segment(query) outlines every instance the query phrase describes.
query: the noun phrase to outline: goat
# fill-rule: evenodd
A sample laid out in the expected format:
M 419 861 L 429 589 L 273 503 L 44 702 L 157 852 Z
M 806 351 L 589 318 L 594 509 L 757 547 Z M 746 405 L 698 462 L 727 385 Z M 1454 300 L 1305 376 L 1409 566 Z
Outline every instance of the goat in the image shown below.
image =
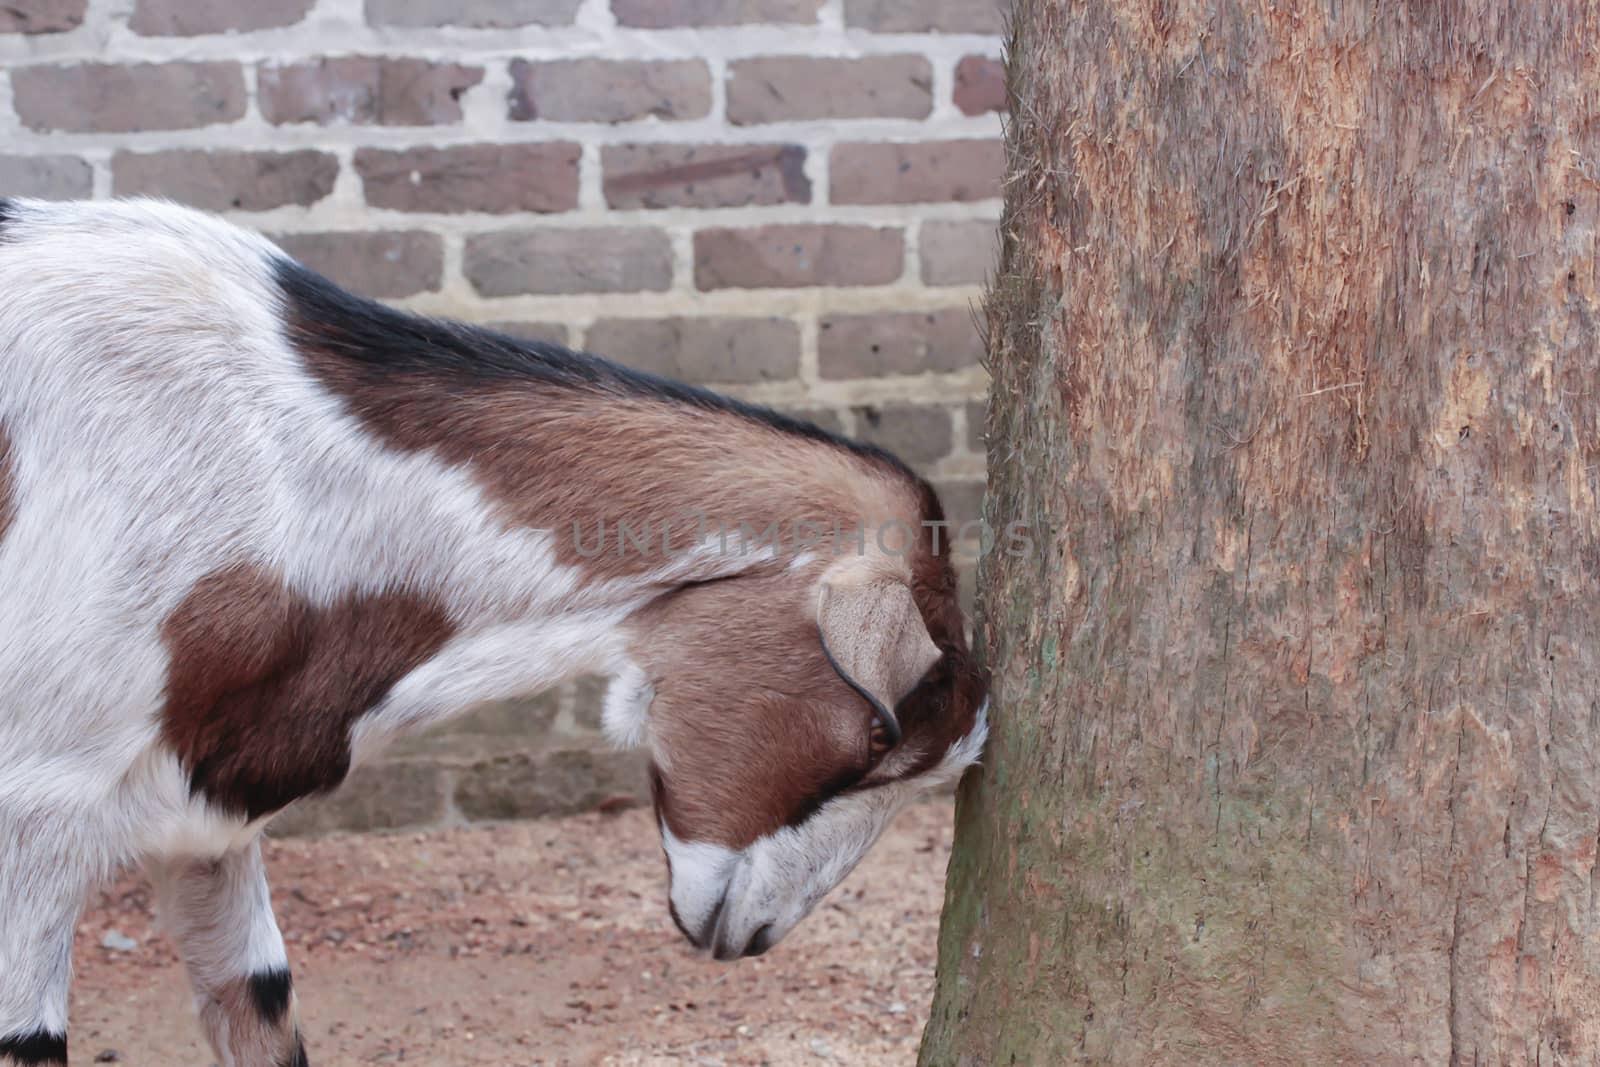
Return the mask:
M 692 944 L 724 960 L 768 950 L 850 871 L 903 804 L 974 762 L 986 737 L 987 679 L 968 653 L 936 492 L 888 453 L 772 412 L 557 347 L 394 310 L 340 290 L 256 235 L 204 214 L 153 200 L 76 203 L 0 200 L 0 1063 L 64 1064 L 72 929 L 88 890 L 126 865 L 143 863 L 194 987 L 200 1020 L 222 1065 L 305 1065 L 283 940 L 274 919 L 257 838 L 271 816 L 296 800 L 329 790 L 388 739 L 485 701 L 534 693 L 581 672 L 609 675 L 602 722 L 615 743 L 648 746 L 652 798 L 667 860 L 669 914 Z M 839 544 L 761 535 L 802 525 L 846 534 Z M 626 521 L 637 550 L 593 549 Z

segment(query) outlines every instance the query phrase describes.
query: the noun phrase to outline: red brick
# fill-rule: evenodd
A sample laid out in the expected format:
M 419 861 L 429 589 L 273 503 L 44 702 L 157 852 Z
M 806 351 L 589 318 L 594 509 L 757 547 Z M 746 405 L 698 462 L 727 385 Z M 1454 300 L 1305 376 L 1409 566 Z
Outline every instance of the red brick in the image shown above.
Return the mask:
M 648 803 L 647 760 L 641 753 L 580 744 L 572 747 L 548 746 L 532 750 L 503 744 L 475 762 L 455 769 L 454 807 L 469 820 L 506 820 L 592 811 L 608 803 Z
M 273 836 L 289 837 L 332 832 L 416 828 L 435 824 L 447 815 L 446 799 L 455 784 L 456 771 L 448 770 L 441 759 L 389 760 L 358 766 L 344 779 L 336 795 L 293 806 L 271 822 Z
M 488 328 L 525 341 L 541 342 L 567 346 L 570 342 L 570 333 L 567 326 L 559 323 L 514 321 L 489 323 Z
M 14 155 L 0 155 L 0 188 L 5 195 L 63 200 L 86 198 L 91 195 L 93 179 L 92 167 L 88 162 L 75 156 L 57 155 L 30 156 Z
M 983 348 L 975 326 L 972 311 L 965 307 L 929 312 L 919 312 L 835 315 L 823 318 L 819 325 L 818 345 L 819 367 L 822 377 L 830 379 L 863 378 L 954 371 L 978 364 Z
M 694 245 L 696 285 L 699 289 L 796 287 L 828 285 L 849 286 L 884 284 L 900 278 L 903 268 L 903 233 L 899 229 L 837 224 L 798 224 L 743 228 L 710 228 L 695 233 Z
M 188 129 L 237 120 L 244 115 L 247 94 L 239 65 L 227 62 L 176 62 L 172 63 L 123 65 L 99 63 L 25 66 L 12 70 L 14 104 L 19 117 L 30 129 L 48 131 L 126 133 L 147 130 Z
M 150 36 L 187 36 L 231 32 L 247 32 L 293 25 L 304 19 L 316 0 L 143 0 L 139 0 L 128 23 L 135 33 Z
M 409 58 L 348 56 L 313 60 L 291 64 L 263 63 L 258 67 L 258 98 L 263 116 L 274 125 L 311 122 L 323 125 L 340 122 L 397 126 L 413 126 L 454 123 L 462 119 L 460 96 L 483 80 L 484 68 Z
M 561 212 L 577 207 L 580 147 L 567 141 L 538 144 L 488 144 L 441 148 L 416 148 L 399 150 L 363 149 L 356 153 L 355 166 L 363 181 L 367 203 L 373 207 L 412 212 L 464 213 Z
M 965 115 L 974 116 L 990 112 L 1004 112 L 1008 106 L 1004 65 L 1002 61 L 978 55 L 969 55 L 960 60 L 955 71 L 954 103 Z
M 619 24 L 630 27 L 653 28 L 720 26 L 758 23 L 815 24 L 822 0 L 612 0 L 612 11 Z
M 423 27 L 459 26 L 474 28 L 508 28 L 531 25 L 546 26 L 571 26 L 582 0 L 365 0 L 366 20 L 374 26 Z
M 87 0 L 9 0 L 0 6 L 0 33 L 44 34 L 66 32 L 82 24 L 87 6 Z
M 955 285 L 978 284 L 985 282 L 996 264 L 997 244 L 997 224 L 989 220 L 961 220 L 955 221 L 929 220 L 922 224 L 919 240 L 919 252 L 923 282 L 929 285 Z
M 847 27 L 862 28 L 878 32 L 925 32 L 934 31 L 952 33 L 997 34 L 1003 30 L 1002 6 L 1009 7 L 1009 0 L 845 0 L 845 23 Z
M 589 59 L 531 62 L 518 59 L 511 63 L 513 87 L 508 100 L 509 117 L 517 121 L 545 120 L 558 121 L 620 123 L 652 117 L 671 120 L 705 117 L 711 107 L 711 80 L 708 66 L 701 60 L 670 60 L 648 61 Z
M 819 408 L 801 408 L 799 409 L 780 409 L 781 413 L 795 419 L 818 427 L 831 433 L 844 435 L 844 428 L 839 412 L 831 409 Z
M 982 519 L 985 490 L 985 483 L 980 479 L 937 483 L 935 487 L 943 507 L 946 520 L 951 524 L 940 537 L 945 544 L 955 538 L 959 538 L 963 527 Z
M 285 152 L 246 152 L 227 150 L 173 150 L 149 153 L 117 152 L 112 162 L 114 196 L 162 196 L 209 211 L 263 211 L 291 204 L 310 205 L 331 193 L 340 167 L 335 156 L 311 149 Z
M 920 467 L 929 466 L 950 452 L 953 441 L 953 426 L 950 412 L 942 408 L 914 405 L 897 404 L 884 406 L 866 405 L 854 407 L 857 418 L 857 435 L 863 440 L 887 449 L 910 464 Z
M 671 286 L 673 257 L 671 243 L 664 231 L 642 228 L 514 229 L 469 237 L 464 252 L 464 273 L 479 294 L 490 298 L 524 294 L 557 294 L 662 291 Z
M 933 142 L 840 144 L 834 148 L 831 160 L 831 199 L 836 204 L 881 204 L 953 201 L 964 202 L 1000 198 L 1004 165 L 1003 145 L 996 139 Z
M 932 112 L 931 69 L 924 56 L 890 55 L 854 59 L 798 56 L 766 57 L 734 61 L 728 66 L 727 113 L 730 121 L 740 126 L 781 121 L 880 117 L 925 118 Z
M 614 208 L 655 208 L 678 207 L 710 208 L 811 202 L 811 185 L 804 173 L 805 149 L 798 145 L 768 144 L 713 145 L 645 144 L 604 147 L 602 155 L 606 204 Z
M 440 235 L 419 231 L 382 231 L 370 232 L 303 233 L 277 236 L 273 239 L 295 259 L 340 285 L 365 296 L 381 299 L 401 298 L 440 288 L 443 269 L 443 244 Z
M 799 374 L 800 332 L 795 322 L 780 318 L 714 318 L 696 317 L 658 320 L 634 319 L 600 320 L 589 331 L 584 345 L 591 351 L 655 374 L 696 383 L 745 384 L 793 379 Z

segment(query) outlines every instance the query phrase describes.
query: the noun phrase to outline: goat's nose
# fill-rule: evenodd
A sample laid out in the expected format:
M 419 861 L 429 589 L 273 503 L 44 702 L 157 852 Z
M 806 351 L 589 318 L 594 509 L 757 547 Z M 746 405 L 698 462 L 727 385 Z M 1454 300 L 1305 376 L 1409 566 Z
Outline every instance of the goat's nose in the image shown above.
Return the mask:
M 752 957 L 761 955 L 771 948 L 777 940 L 772 933 L 772 926 L 768 924 L 759 928 L 744 949 L 743 956 Z
M 772 947 L 776 940 L 772 935 L 772 926 L 768 924 L 759 928 L 741 948 L 718 940 L 713 950 L 713 957 L 720 961 L 730 961 L 738 958 L 759 956 Z
M 727 894 L 725 889 L 708 917 L 703 921 L 698 930 L 691 930 L 684 921 L 676 905 L 669 895 L 668 908 L 671 920 L 681 934 L 697 949 L 705 950 L 711 947 L 717 932 L 718 923 L 725 908 Z
M 674 925 L 686 940 L 695 943 L 695 938 L 683 921 L 675 903 L 669 897 L 668 907 L 670 918 Z M 695 947 L 704 947 L 698 945 Z
M 719 921 L 724 911 L 727 901 L 727 894 L 725 890 L 696 935 L 689 938 L 696 948 L 704 950 L 712 946 L 718 934 Z

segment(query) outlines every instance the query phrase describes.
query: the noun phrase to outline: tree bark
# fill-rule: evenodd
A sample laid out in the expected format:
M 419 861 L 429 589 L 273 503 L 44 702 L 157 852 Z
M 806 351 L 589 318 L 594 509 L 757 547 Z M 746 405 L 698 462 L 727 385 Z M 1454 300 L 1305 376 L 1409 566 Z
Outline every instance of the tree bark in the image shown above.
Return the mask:
M 1600 359 L 1596 255 L 1600 200 L 1600 8 L 1594 0 L 1324 0 L 1020 0 L 1008 59 L 1013 111 L 1001 268 L 987 300 L 992 375 L 988 524 L 1031 523 L 1033 553 L 989 552 L 980 569 L 980 641 L 996 678 L 986 766 L 963 784 L 924 1065 L 1600 1063 L 1600 523 Z

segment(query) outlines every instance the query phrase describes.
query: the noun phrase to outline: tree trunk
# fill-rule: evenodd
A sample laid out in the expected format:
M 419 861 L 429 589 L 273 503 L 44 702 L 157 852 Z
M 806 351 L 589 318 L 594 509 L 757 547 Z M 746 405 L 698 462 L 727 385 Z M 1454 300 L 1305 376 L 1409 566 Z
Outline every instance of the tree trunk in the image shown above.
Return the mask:
M 1008 65 L 1014 103 L 1001 270 L 988 298 L 992 376 L 989 525 L 1032 524 L 1032 553 L 990 552 L 980 574 L 980 639 L 995 675 L 993 729 L 983 771 L 963 784 L 925 1065 L 1600 1063 L 1600 547 L 1600 346 L 1596 346 L 1600 147 L 1600 6 L 1593 0 L 1257 0 L 1020 0 Z

